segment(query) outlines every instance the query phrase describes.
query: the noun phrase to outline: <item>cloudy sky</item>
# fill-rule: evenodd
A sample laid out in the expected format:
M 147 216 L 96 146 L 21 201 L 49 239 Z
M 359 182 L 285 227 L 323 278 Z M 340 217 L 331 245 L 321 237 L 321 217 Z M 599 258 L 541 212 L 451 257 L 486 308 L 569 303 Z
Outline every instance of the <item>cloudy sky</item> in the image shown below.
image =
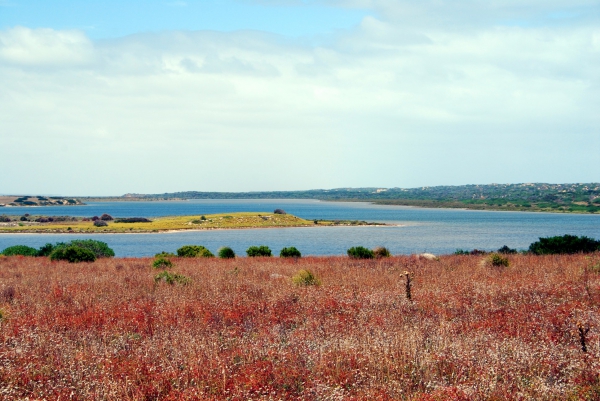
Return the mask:
M 410 187 L 440 185 L 535 182 L 600 182 L 600 2 L 596 0 L 290 0 L 84 1 L 0 0 L 0 194 L 119 195 L 128 192 L 152 193 L 184 190 L 217 191 L 279 190 L 349 187 Z

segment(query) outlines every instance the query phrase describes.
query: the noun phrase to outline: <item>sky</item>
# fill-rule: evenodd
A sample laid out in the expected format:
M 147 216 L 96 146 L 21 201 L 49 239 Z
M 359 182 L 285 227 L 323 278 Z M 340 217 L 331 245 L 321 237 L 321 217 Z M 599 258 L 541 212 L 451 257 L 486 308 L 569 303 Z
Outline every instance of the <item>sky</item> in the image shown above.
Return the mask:
M 107 195 L 185 191 L 256 191 L 354 187 L 394 187 L 533 182 L 566 183 L 600 182 L 600 1 L 596 0 L 294 0 L 80 1 L 0 0 L 0 194 Z

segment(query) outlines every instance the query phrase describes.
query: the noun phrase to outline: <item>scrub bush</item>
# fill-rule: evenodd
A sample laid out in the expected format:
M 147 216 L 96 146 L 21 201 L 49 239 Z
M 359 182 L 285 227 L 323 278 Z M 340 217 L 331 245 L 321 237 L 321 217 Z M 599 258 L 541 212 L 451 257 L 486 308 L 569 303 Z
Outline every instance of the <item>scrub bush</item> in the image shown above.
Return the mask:
M 115 220 L 115 223 L 150 223 L 153 221 L 152 220 L 142 217 L 134 217 L 130 218 L 119 218 Z
M 171 273 L 167 271 L 163 271 L 155 276 L 154 279 L 155 283 L 158 283 L 162 281 L 170 285 L 176 284 L 185 285 L 189 284 L 191 280 L 187 277 L 176 273 Z
M 508 258 L 504 257 L 497 253 L 493 253 L 487 257 L 487 260 L 492 266 L 497 267 L 507 267 L 509 266 L 509 262 Z
M 50 255 L 50 259 L 54 261 L 59 260 L 65 260 L 71 263 L 90 262 L 94 262 L 97 258 L 93 251 L 85 248 L 74 245 L 69 245 L 71 246 L 62 247 L 55 249 Z
M 154 260 L 152 264 L 153 268 L 158 269 L 164 269 L 171 268 L 173 265 L 172 261 L 164 257 L 160 256 Z
M 114 257 L 115 255 L 114 251 L 105 243 L 97 240 L 87 239 L 89 240 L 74 240 L 67 243 L 57 243 L 54 248 L 50 255 L 51 261 L 54 253 L 60 251 L 61 249 L 73 246 L 89 250 L 94 254 L 96 258 Z
M 177 256 L 182 257 L 212 257 L 214 256 L 208 249 L 203 246 L 195 245 L 187 245 L 182 247 L 177 250 Z
M 274 214 L 279 214 L 283 215 L 288 214 L 282 209 L 275 209 L 274 212 Z
M 219 258 L 226 259 L 234 258 L 236 257 L 235 253 L 232 248 L 228 247 L 223 247 L 218 250 L 218 254 Z
M 17 255 L 26 256 L 30 256 L 35 257 L 39 255 L 37 250 L 34 248 L 28 246 L 22 245 L 16 245 L 7 248 L 3 250 L 2 254 L 6 256 L 13 256 Z
M 39 248 L 38 252 L 38 256 L 45 257 L 49 256 L 53 250 L 55 246 L 50 243 L 48 243 L 43 246 Z
M 529 248 L 530 252 L 538 255 L 549 254 L 564 254 L 591 253 L 600 250 L 600 241 L 584 236 L 580 237 L 566 234 L 568 235 L 540 238 L 539 241 L 532 243 Z
M 107 221 L 111 221 L 115 219 L 110 215 L 105 213 L 104 213 L 100 218 L 100 220 Z
M 12 221 L 10 217 L 6 215 L 0 215 L 0 222 L 10 222 Z
M 373 251 L 375 258 L 381 258 L 390 257 L 391 255 L 390 251 L 387 248 L 383 247 L 378 247 L 373 250 Z
M 280 257 L 285 258 L 299 258 L 301 257 L 301 253 L 297 248 L 293 247 L 284 247 L 280 252 Z
M 96 227 L 104 227 L 108 226 L 108 223 L 105 221 L 101 220 L 97 220 L 92 224 Z
M 297 274 L 292 277 L 292 282 L 297 285 L 302 286 L 310 286 L 312 285 L 317 286 L 321 284 L 321 282 L 310 270 L 304 269 L 298 272 Z
M 505 245 L 499 249 L 498 250 L 497 252 L 501 254 L 516 254 L 518 250 L 510 248 L 506 245 Z
M 373 251 L 367 248 L 360 246 L 356 247 L 352 247 L 346 251 L 348 252 L 347 253 L 350 258 L 357 259 L 373 259 L 375 256 Z
M 262 246 L 252 246 L 250 247 L 246 250 L 247 256 L 252 257 L 271 257 L 272 255 L 270 248 L 264 245 L 260 245 Z

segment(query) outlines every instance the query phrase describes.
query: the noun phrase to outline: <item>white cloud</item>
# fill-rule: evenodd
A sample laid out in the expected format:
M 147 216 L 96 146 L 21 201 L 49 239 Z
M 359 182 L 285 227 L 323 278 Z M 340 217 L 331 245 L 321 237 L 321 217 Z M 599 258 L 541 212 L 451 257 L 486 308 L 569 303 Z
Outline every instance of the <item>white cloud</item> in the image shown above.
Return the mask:
M 70 66 L 86 64 L 92 62 L 93 52 L 93 45 L 83 32 L 77 31 L 58 31 L 50 29 L 31 29 L 23 27 L 18 27 L 0 32 L 0 59 L 5 63 L 20 66 L 33 66 L 37 67 L 58 66 Z
M 372 185 L 407 186 L 477 182 L 558 181 L 583 181 L 596 179 L 600 149 L 598 108 L 600 96 L 600 29 L 593 24 L 530 27 L 491 25 L 453 29 L 429 23 L 440 19 L 461 20 L 445 1 L 438 2 L 442 11 L 423 17 L 423 12 L 435 3 L 368 1 L 358 5 L 375 7 L 382 12 L 364 19 L 354 31 L 340 33 L 326 45 L 314 46 L 261 32 L 168 32 L 138 35 L 92 43 L 80 32 L 18 28 L 0 31 L 0 118 L 5 155 L 0 165 L 3 172 L 23 159 L 37 161 L 22 167 L 4 184 L 14 192 L 93 193 L 154 192 L 189 189 L 208 190 L 253 190 Z M 466 2 L 476 15 L 501 3 Z M 415 16 L 409 24 L 397 22 L 407 16 Z M 528 10 L 543 7 L 530 1 Z M 569 169 L 557 161 L 568 160 Z M 35 181 L 36 187 L 22 186 Z

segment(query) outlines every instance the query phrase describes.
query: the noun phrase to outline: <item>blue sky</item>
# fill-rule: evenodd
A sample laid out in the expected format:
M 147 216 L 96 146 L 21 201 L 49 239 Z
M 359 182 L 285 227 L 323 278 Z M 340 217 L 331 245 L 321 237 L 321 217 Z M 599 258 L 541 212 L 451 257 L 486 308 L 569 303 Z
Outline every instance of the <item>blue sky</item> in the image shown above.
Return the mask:
M 128 192 L 155 193 L 185 190 L 222 191 L 281 190 L 347 187 L 408 187 L 469 184 L 536 182 L 587 182 L 600 180 L 600 6 L 596 0 L 420 0 L 328 0 L 148 1 L 40 1 L 0 0 L 0 145 L 3 150 L 0 167 L 0 194 L 44 193 L 78 195 L 118 195 Z
M 218 0 L 158 1 L 96 1 L 35 1 L 5 0 L 0 13 L 0 25 L 4 27 L 25 26 L 32 28 L 74 29 L 83 30 L 92 39 L 116 38 L 142 32 L 156 32 L 170 30 L 212 30 L 221 31 L 250 30 L 260 30 L 293 37 L 301 37 L 335 32 L 339 29 L 347 29 L 356 26 L 370 11 L 358 8 L 343 8 L 320 5 L 313 2 L 303 2 L 299 4 L 271 6 L 247 1 Z

